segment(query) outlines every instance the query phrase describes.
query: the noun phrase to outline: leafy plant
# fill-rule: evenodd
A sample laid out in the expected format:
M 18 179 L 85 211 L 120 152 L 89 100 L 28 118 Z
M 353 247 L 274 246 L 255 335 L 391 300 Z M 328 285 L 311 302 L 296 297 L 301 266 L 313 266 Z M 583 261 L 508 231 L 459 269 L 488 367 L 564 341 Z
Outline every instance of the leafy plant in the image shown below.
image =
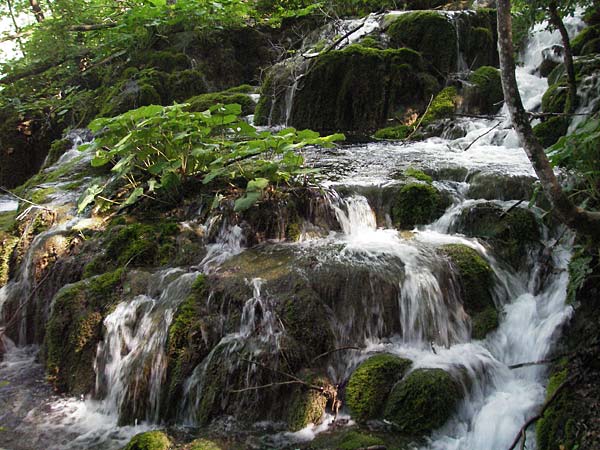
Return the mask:
M 600 118 L 596 117 L 587 120 L 580 124 L 572 134 L 562 137 L 555 145 L 550 148 L 549 157 L 553 165 L 572 170 L 579 181 L 572 190 L 572 196 L 581 196 L 581 206 L 596 208 L 600 203 L 600 154 L 598 150 L 600 146 Z
M 187 104 L 177 104 L 170 106 L 145 106 L 112 118 L 98 118 L 88 126 L 98 135 L 94 142 L 80 148 L 84 150 L 90 148 L 95 153 L 90 165 L 97 167 L 112 165 L 113 180 L 122 181 L 119 190 L 109 189 L 110 180 L 103 185 L 95 184 L 89 187 L 79 201 L 79 212 L 99 199 L 121 208 L 132 205 L 144 197 L 156 198 L 160 196 L 177 197 L 184 182 L 191 179 L 200 180 L 220 193 L 224 191 L 236 197 L 235 209 L 240 212 L 258 202 L 266 193 L 302 180 L 315 173 L 315 169 L 304 167 L 304 159 L 298 150 L 307 145 L 331 146 L 345 137 L 339 134 L 323 137 L 311 130 L 299 131 L 289 128 L 273 133 L 268 131 L 260 132 L 240 118 L 241 106 L 237 104 L 219 104 L 203 112 L 186 112 Z

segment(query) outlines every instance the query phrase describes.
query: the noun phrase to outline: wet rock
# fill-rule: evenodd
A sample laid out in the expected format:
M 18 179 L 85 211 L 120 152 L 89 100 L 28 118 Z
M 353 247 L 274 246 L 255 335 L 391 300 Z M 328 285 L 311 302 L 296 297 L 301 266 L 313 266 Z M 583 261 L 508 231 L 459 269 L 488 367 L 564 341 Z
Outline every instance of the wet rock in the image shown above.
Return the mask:
M 385 418 L 395 424 L 400 432 L 415 436 L 427 434 L 443 425 L 454 413 L 463 394 L 460 386 L 449 373 L 441 369 L 419 369 L 410 373 L 392 389 L 385 406 Z
M 413 182 L 403 186 L 399 192 L 391 211 L 392 215 L 392 220 L 395 226 L 401 229 L 411 229 L 416 225 L 430 223 L 443 214 L 443 200 L 439 192 L 435 187 L 428 183 L 418 182 Z
M 528 200 L 532 198 L 534 188 L 535 178 L 531 176 L 513 176 L 499 173 L 479 172 L 469 178 L 469 189 L 468 194 L 469 198 L 477 199 L 496 200 Z
M 464 100 L 461 109 L 469 114 L 482 115 L 493 115 L 497 113 L 501 106 L 504 100 L 501 82 L 500 71 L 493 67 L 487 66 L 483 66 L 472 73 L 469 77 L 469 81 L 470 85 L 464 88 L 463 93 Z
M 396 381 L 401 379 L 412 363 L 412 361 L 388 354 L 382 354 L 371 357 L 362 363 L 352 374 L 346 388 L 345 401 L 351 412 L 353 418 L 359 422 L 364 422 L 368 420 L 381 417 L 385 402 Z
M 171 448 L 172 443 L 166 434 L 161 431 L 151 431 L 147 432 L 141 433 L 133 437 L 130 441 L 122 450 L 167 450 Z
M 533 133 L 544 148 L 548 148 L 558 142 L 560 138 L 567 134 L 570 122 L 569 118 L 560 116 L 548 118 L 535 126 L 533 129 Z

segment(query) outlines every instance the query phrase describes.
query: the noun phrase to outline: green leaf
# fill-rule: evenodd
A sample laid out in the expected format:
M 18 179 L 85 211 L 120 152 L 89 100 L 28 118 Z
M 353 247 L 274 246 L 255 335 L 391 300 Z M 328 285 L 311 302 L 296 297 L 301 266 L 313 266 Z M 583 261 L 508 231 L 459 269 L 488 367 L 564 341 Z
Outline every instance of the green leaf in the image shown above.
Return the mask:
M 97 184 L 94 184 L 86 189 L 86 190 L 78 200 L 78 213 L 82 213 L 86 207 L 95 201 L 96 196 L 103 192 L 103 187 Z
M 132 205 L 138 201 L 140 197 L 144 194 L 144 189 L 141 187 L 137 187 L 139 188 L 134 189 L 123 204 L 122 203 L 121 208 L 123 208 Z
M 245 211 L 256 203 L 261 197 L 261 192 L 247 192 L 244 196 L 236 200 L 234 204 L 234 211 L 237 212 Z
M 269 183 L 269 180 L 265 178 L 256 178 L 256 179 L 249 181 L 246 188 L 247 192 L 252 192 L 261 191 L 267 187 Z

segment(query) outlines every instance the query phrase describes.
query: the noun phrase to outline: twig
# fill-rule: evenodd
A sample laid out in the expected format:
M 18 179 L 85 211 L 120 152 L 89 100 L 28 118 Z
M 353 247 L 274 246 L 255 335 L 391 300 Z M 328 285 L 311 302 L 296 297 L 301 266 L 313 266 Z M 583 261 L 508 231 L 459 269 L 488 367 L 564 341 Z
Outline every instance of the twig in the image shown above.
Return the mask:
M 243 358 L 238 358 L 242 361 L 249 362 L 247 363 L 255 364 L 260 367 L 273 372 L 284 376 L 289 378 L 293 380 L 298 384 L 304 385 L 310 389 L 321 391 L 323 390 L 323 387 L 310 384 L 291 374 L 270 367 L 256 361 Z
M 251 387 L 240 389 L 231 390 L 228 392 L 235 393 L 240 393 L 248 391 L 258 390 L 272 387 L 277 386 L 287 385 L 300 384 L 305 384 L 304 382 L 292 380 L 293 381 L 279 382 L 270 383 L 268 384 L 259 386 Z
M 53 212 L 53 210 L 49 208 L 43 206 L 30 201 L 17 195 L 11 191 L 0 186 L 0 191 L 2 191 L 11 196 L 21 201 L 29 204 L 36 208 L 44 210 L 51 212 Z
M 404 139 L 409 141 L 419 128 L 426 115 L 430 108 L 434 98 L 434 96 L 432 95 L 428 105 L 424 113 L 420 118 L 417 124 L 412 132 Z
M 468 145 L 463 151 L 467 151 L 468 150 L 479 140 L 489 134 L 497 128 L 502 124 L 502 122 L 498 122 L 496 125 L 481 135 L 479 136 Z
M 366 22 L 366 17 L 361 24 L 354 28 L 350 30 L 334 42 L 325 50 L 314 55 L 307 56 L 303 55 L 301 56 L 305 59 L 312 59 L 328 53 L 333 50 L 342 42 L 354 33 L 360 30 L 364 26 Z
M 313 364 L 319 359 L 330 354 L 340 351 L 349 350 L 361 350 L 361 348 L 360 347 L 352 346 L 344 346 L 346 347 L 342 347 L 331 350 L 323 353 L 317 356 L 311 360 L 310 364 Z
M 503 218 L 515 209 L 525 201 L 522 199 L 521 199 L 507 209 L 501 213 L 500 218 L 501 219 Z
M 527 428 L 537 421 L 542 418 L 545 412 L 552 403 L 558 396 L 563 389 L 570 384 L 575 380 L 576 376 L 569 378 L 559 385 L 550 398 L 547 399 L 542 408 L 540 412 L 535 416 L 531 418 L 522 426 L 508 450 L 514 450 L 521 439 L 525 440 L 525 435 Z

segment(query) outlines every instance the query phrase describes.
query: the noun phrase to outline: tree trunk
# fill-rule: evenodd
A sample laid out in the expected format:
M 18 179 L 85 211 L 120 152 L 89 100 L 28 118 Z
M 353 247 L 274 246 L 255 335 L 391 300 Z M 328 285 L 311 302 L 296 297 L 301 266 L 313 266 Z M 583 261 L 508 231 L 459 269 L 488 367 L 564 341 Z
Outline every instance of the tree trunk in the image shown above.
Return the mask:
M 566 195 L 557 179 L 549 162 L 544 149 L 534 135 L 530 124 L 528 115 L 524 108 L 518 89 L 515 72 L 516 68 L 512 38 L 512 24 L 510 0 L 497 0 L 497 16 L 498 42 L 502 83 L 505 99 L 513 126 L 526 153 L 538 177 L 546 196 L 552 205 L 555 213 L 562 222 L 576 231 L 592 237 L 600 238 L 600 213 L 587 211 L 575 206 Z
M 37 22 L 40 23 L 44 21 L 45 19 L 43 12 L 37 0 L 29 0 L 32 9 Z
M 567 74 L 568 92 L 568 96 L 564 112 L 569 114 L 574 112 L 577 106 L 577 87 L 575 71 L 573 59 L 573 55 L 569 37 L 565 26 L 559 14 L 556 2 L 552 1 L 549 6 L 549 14 L 551 23 L 560 33 L 564 49 L 564 62 Z

